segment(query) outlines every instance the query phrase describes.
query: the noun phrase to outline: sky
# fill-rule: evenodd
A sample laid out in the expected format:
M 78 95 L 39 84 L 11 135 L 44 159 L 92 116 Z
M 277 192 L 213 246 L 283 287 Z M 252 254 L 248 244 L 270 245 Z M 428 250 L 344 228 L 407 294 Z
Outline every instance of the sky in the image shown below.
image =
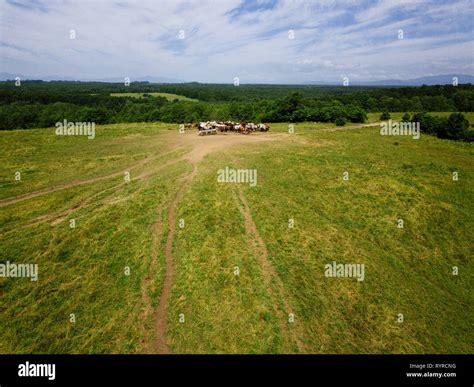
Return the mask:
M 0 0 L 0 73 L 25 74 L 35 78 L 50 76 L 83 80 L 130 77 L 131 81 L 139 77 L 149 76 L 187 81 L 231 83 L 238 77 L 240 83 L 304 83 L 316 81 L 338 81 L 345 77 L 353 81 L 370 81 L 390 79 L 407 79 L 440 74 L 474 74 L 474 0 L 468 0 L 233 0 L 162 1 L 106 0 L 84 1 L 30 0 Z

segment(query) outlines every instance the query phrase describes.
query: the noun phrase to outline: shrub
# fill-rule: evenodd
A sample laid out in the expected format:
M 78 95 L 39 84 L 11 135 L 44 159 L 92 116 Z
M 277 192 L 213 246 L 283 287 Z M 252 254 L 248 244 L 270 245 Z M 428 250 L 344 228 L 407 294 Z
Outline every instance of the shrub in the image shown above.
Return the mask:
M 469 122 L 462 113 L 452 113 L 444 124 L 437 133 L 438 137 L 448 139 L 458 140 L 467 139 L 469 132 Z

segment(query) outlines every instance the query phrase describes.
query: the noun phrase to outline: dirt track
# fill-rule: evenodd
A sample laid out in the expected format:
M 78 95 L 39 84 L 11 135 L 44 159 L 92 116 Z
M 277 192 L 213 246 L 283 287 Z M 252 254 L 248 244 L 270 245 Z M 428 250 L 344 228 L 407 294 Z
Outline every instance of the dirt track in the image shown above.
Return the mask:
M 290 136 L 284 133 L 270 134 L 254 133 L 256 134 L 245 135 L 230 133 L 205 136 L 198 136 L 192 131 L 178 136 L 173 132 L 175 142 L 171 151 L 164 154 L 149 156 L 124 168 L 117 172 L 108 175 L 82 180 L 78 180 L 67 183 L 59 184 L 55 186 L 7 198 L 0 199 L 0 208 L 12 204 L 48 194 L 79 186 L 92 184 L 119 176 L 123 176 L 123 171 L 127 170 L 131 170 L 174 151 L 179 147 L 192 146 L 192 150 L 182 158 L 194 163 L 196 163 L 203 159 L 207 154 L 225 149 L 237 145 L 279 139 Z M 374 124 L 358 125 L 335 128 L 318 129 L 318 131 L 334 131 L 372 127 L 380 125 L 380 123 Z M 149 172 L 136 177 L 140 179 L 149 177 L 154 172 Z
M 236 134 L 226 135 L 216 135 L 201 137 L 190 137 L 193 135 L 189 133 L 182 136 L 178 142 L 179 146 L 191 145 L 192 150 L 181 158 L 188 161 L 192 164 L 193 168 L 191 173 L 184 177 L 180 186 L 174 197 L 168 210 L 168 233 L 165 248 L 165 274 L 162 291 L 160 297 L 155 313 L 155 327 L 156 343 L 153 347 L 156 353 L 165 354 L 170 353 L 169 347 L 166 338 L 168 307 L 169 300 L 173 284 L 174 266 L 174 260 L 172 254 L 172 249 L 176 223 L 175 214 L 176 207 L 184 193 L 198 172 L 198 165 L 200 161 L 204 159 L 206 155 L 223 150 L 234 145 L 270 140 L 273 138 L 266 136 L 244 136 Z

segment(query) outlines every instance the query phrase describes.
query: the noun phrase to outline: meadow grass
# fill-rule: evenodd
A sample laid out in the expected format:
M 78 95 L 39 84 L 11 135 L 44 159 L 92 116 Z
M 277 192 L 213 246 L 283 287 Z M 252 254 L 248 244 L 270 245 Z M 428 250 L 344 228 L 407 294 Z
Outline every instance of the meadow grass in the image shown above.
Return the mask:
M 269 257 L 282 279 L 300 329 L 300 338 L 309 352 L 326 353 L 472 353 L 473 334 L 469 328 L 474 322 L 473 315 L 466 312 L 472 305 L 473 175 L 472 146 L 424 136 L 420 139 L 383 137 L 373 128 L 331 132 L 314 130 L 311 124 L 295 125 L 297 141 L 287 140 L 242 147 L 209 159 L 196 191 L 190 191 L 182 204 L 181 215 L 190 219 L 188 232 L 179 234 L 177 245 L 183 257 L 179 267 L 182 274 L 175 284 L 175 301 L 169 316 L 175 319 L 179 310 L 188 310 L 191 329 L 180 327 L 177 322 L 171 332 L 176 351 L 224 351 L 229 342 L 234 343 L 231 351 L 249 351 L 248 344 L 240 340 L 243 323 L 255 330 L 262 318 L 254 315 L 255 307 L 244 313 L 238 301 L 228 294 L 238 294 L 244 280 L 249 281 L 248 288 L 259 294 L 264 290 L 246 241 L 234 223 L 238 214 L 229 189 L 216 184 L 216 170 L 237 164 L 238 168 L 258 169 L 258 187 L 243 186 L 258 229 L 269 250 Z M 366 280 L 325 278 L 324 265 L 334 261 L 341 263 L 365 263 Z M 252 343 L 265 346 L 259 352 L 274 352 L 274 343 L 264 337 Z M 233 309 L 237 312 L 232 324 L 221 313 Z M 287 132 L 287 124 L 272 125 L 272 131 Z M 223 329 L 236 333 L 235 339 L 215 333 Z M 241 275 L 237 280 L 232 273 L 232 265 L 240 265 Z M 452 276 L 453 266 L 458 266 L 463 275 Z M 452 180 L 452 171 L 457 171 L 462 178 L 456 182 Z M 404 219 L 404 229 L 397 228 L 398 219 Z M 350 181 L 343 181 L 344 171 L 349 171 Z M 294 229 L 288 229 L 289 218 L 295 221 Z M 400 312 L 404 317 L 404 323 L 396 322 Z M 203 330 L 198 339 L 192 333 Z M 272 315 L 273 331 L 278 329 Z M 179 297 L 183 297 L 183 304 L 178 304 Z
M 271 124 L 272 142 L 240 145 L 210 154 L 197 165 L 198 172 L 176 207 L 176 222 L 183 218 L 185 227 L 176 229 L 173 247 L 175 270 L 168 312 L 168 342 L 173 353 L 472 353 L 474 316 L 471 312 L 473 305 L 473 147 L 469 144 L 439 139 L 422 134 L 421 138 L 379 136 L 378 128 L 342 129 L 330 124 L 294 123 L 294 134 L 288 134 L 288 123 Z M 173 135 L 176 126 L 159 123 L 98 126 L 95 140 L 73 137 L 56 138 L 52 129 L 19 130 L 0 134 L 3 168 L 0 177 L 0 199 L 4 199 L 56 185 L 120 172 L 107 179 L 42 195 L 2 207 L 0 215 L 0 262 L 39 263 L 39 278 L 36 283 L 24 278 L 0 278 L 0 353 L 147 353 L 146 342 L 155 339 L 153 313 L 160 295 L 165 271 L 164 246 L 167 230 L 167 209 L 177 190 L 177 183 L 193 169 L 190 162 L 181 158 L 190 148 L 176 146 Z M 239 190 L 243 193 L 256 226 L 283 287 L 282 294 L 295 317 L 294 323 L 284 322 L 287 332 L 283 332 L 277 309 L 285 306 L 273 303 L 276 285 L 269 287 L 240 210 Z M 258 186 L 217 183 L 217 170 L 226 167 L 258 169 Z M 324 265 L 335 261 L 339 263 L 365 263 L 365 280 L 360 282 L 353 278 L 325 278 Z M 125 184 L 121 172 L 138 162 L 131 170 L 132 182 Z M 151 287 L 145 289 L 152 305 L 143 300 L 145 277 L 151 276 Z M 158 243 L 157 266 L 152 270 L 153 243 Z M 157 221 L 163 225 L 162 235 L 154 235 L 153 226 Z M 14 171 L 23 170 L 21 182 L 14 182 Z M 397 228 L 398 219 L 404 219 L 404 229 Z M 459 276 L 452 275 L 453 266 L 459 267 Z M 459 181 L 451 179 L 454 171 L 459 173 Z M 343 172 L 349 172 L 349 181 L 343 181 Z M 294 219 L 294 228 L 288 228 L 288 219 Z M 400 312 L 404 317 L 403 324 L 396 321 Z M 71 230 L 69 220 L 76 220 L 76 227 Z M 130 267 L 131 275 L 124 275 L 124 268 Z M 77 322 L 69 322 L 73 312 Z M 284 346 L 288 335 L 291 345 Z M 298 349 L 296 339 L 304 345 Z

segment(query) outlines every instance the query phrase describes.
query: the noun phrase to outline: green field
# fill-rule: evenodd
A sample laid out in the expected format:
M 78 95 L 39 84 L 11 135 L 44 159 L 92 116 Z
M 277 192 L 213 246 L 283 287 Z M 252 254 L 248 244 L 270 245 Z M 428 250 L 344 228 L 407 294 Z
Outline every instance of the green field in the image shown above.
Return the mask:
M 170 93 L 158 92 L 142 93 L 137 92 L 133 93 L 111 93 L 110 96 L 115 97 L 127 97 L 140 98 L 144 98 L 144 94 L 147 94 L 156 97 L 163 97 L 167 99 L 169 101 L 177 100 L 184 101 L 198 101 L 195 99 L 189 98 L 185 96 Z
M 22 278 L 0 278 L 0 353 L 472 353 L 474 338 L 473 290 L 474 207 L 473 144 L 443 140 L 422 134 L 420 139 L 380 136 L 377 127 L 337 127 L 332 124 L 295 123 L 294 134 L 288 134 L 288 123 L 273 124 L 267 134 L 198 136 L 195 130 L 180 135 L 177 124 L 147 123 L 96 126 L 96 138 L 54 136 L 54 128 L 0 131 L 1 154 L 0 195 L 0 262 L 38 263 L 39 281 Z M 258 170 L 258 185 L 218 183 L 217 170 L 227 167 Z M 365 279 L 325 277 L 325 265 L 333 262 L 365 264 Z M 399 218 L 404 220 L 404 229 L 397 227 Z M 21 181 L 15 181 L 15 172 L 21 172 Z M 453 181 L 453 172 L 458 172 L 459 180 Z M 131 181 L 123 179 L 128 171 Z

